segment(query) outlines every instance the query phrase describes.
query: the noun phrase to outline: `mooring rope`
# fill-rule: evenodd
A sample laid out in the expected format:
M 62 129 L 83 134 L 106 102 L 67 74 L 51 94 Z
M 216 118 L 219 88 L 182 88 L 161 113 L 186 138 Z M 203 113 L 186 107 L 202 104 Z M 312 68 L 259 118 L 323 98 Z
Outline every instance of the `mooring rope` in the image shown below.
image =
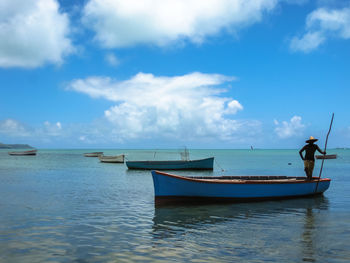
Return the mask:
M 223 173 L 225 171 L 218 163 L 216 159 L 214 159 L 214 160 L 216 164 L 221 170 Z

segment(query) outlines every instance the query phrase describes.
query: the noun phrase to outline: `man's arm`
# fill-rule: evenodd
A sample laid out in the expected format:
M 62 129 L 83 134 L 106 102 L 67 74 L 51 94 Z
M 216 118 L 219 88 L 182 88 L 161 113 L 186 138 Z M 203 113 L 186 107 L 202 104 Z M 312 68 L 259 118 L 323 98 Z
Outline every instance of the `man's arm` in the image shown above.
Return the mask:
M 323 152 L 319 147 L 317 144 L 317 148 L 316 148 L 318 152 L 320 152 L 322 154 L 326 155 L 326 151 Z
M 305 160 L 302 154 L 302 153 L 305 149 L 305 145 L 299 152 L 300 156 L 302 160 Z

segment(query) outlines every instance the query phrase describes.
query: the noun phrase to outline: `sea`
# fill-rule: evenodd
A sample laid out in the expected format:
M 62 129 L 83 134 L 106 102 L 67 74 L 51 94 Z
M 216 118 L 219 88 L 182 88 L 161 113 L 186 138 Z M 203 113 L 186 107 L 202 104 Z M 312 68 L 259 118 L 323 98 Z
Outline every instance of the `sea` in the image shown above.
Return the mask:
M 0 150 L 0 263 L 71 262 L 81 263 L 104 262 L 309 262 L 350 262 L 350 149 L 329 149 L 326 154 L 337 154 L 337 159 L 325 160 L 321 176 L 332 179 L 330 187 L 322 196 L 278 201 L 226 204 L 174 205 L 161 207 L 155 206 L 153 182 L 150 171 L 138 171 L 128 170 L 125 164 L 111 164 L 99 162 L 98 158 L 82 156 L 86 152 L 103 151 L 105 155 L 125 154 L 127 160 L 163 160 L 180 158 L 179 150 L 82 149 L 39 149 L 37 156 L 9 156 L 6 150 Z M 214 171 L 206 172 L 180 171 L 176 174 L 195 176 L 240 175 L 273 175 L 304 176 L 303 165 L 297 150 L 266 150 L 262 149 L 246 150 L 202 150 L 189 149 L 190 160 L 215 156 Z M 314 175 L 318 176 L 322 161 L 316 160 Z

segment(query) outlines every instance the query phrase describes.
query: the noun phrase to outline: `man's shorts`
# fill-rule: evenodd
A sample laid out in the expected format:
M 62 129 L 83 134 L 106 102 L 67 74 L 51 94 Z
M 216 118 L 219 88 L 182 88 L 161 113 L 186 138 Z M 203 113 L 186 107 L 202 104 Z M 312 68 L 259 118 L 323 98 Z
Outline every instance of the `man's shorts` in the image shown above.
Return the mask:
M 314 168 L 315 162 L 316 161 L 310 160 L 304 160 L 304 167 L 305 171 L 308 171 L 311 175 L 312 173 Z

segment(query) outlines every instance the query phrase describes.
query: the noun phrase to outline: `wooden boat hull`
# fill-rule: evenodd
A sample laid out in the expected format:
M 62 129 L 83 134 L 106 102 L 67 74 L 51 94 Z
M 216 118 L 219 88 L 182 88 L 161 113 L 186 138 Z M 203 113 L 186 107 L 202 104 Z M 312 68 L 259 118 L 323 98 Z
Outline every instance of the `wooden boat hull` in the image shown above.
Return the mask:
M 8 152 L 9 155 L 18 156 L 32 156 L 37 154 L 37 150 L 28 150 L 30 151 L 26 151 L 18 152 L 20 151 L 12 152 Z
M 213 170 L 213 166 L 214 157 L 209 158 L 197 160 L 190 160 L 186 161 L 186 160 L 164 161 L 126 161 L 126 166 L 127 164 L 128 169 L 134 169 L 157 170 Z
M 87 157 L 98 157 L 98 156 L 103 154 L 103 152 L 94 152 L 90 153 L 85 153 L 84 156 Z
M 317 155 L 315 156 L 317 160 L 318 159 L 336 159 L 337 158 L 337 154 L 333 154 L 329 155 Z
M 124 155 L 110 156 L 99 155 L 98 157 L 101 162 L 110 163 L 124 163 Z
M 152 171 L 156 204 L 186 201 L 191 200 L 213 201 L 240 202 L 256 201 L 276 199 L 281 199 L 310 196 L 314 195 L 321 194 L 329 188 L 331 179 L 320 179 L 316 191 L 317 179 L 315 178 L 309 182 L 303 177 L 269 176 L 234 176 L 212 177 L 187 177 L 169 174 L 157 171 Z

